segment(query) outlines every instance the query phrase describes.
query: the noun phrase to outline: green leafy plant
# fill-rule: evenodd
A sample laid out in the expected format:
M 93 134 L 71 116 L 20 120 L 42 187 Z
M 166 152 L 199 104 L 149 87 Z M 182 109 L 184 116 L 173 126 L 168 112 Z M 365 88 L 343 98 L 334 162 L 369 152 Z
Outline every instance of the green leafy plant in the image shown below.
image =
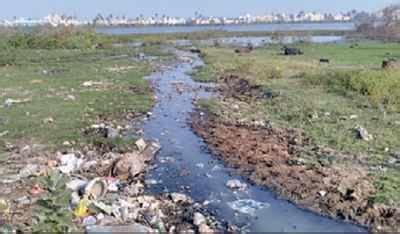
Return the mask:
M 46 232 L 59 233 L 64 233 L 76 230 L 72 221 L 72 213 L 69 208 L 69 204 L 71 197 L 71 192 L 67 189 L 66 184 L 66 178 L 57 171 L 50 171 L 47 176 L 43 177 L 41 183 L 44 188 L 45 188 L 47 193 L 44 197 L 37 201 L 37 206 L 33 218 L 34 224 L 32 229 L 33 233 L 42 233 Z

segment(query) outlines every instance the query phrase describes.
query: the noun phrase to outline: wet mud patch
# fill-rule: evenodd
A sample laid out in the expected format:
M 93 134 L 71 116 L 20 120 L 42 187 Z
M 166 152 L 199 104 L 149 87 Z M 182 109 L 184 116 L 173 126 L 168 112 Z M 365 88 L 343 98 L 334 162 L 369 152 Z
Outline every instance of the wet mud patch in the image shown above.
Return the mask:
M 289 200 L 306 209 L 334 218 L 341 219 L 369 227 L 374 230 L 397 231 L 400 223 L 400 209 L 374 205 L 370 196 L 376 193 L 373 183 L 374 179 L 365 167 L 348 164 L 338 164 L 318 165 L 306 163 L 300 156 L 305 153 L 310 154 L 310 149 L 314 149 L 315 154 L 323 155 L 324 151 L 313 145 L 311 141 L 301 131 L 292 129 L 267 127 L 257 127 L 220 121 L 216 116 L 197 112 L 193 117 L 192 127 L 195 132 L 206 140 L 212 150 L 216 153 L 231 166 L 237 169 L 249 178 L 252 182 L 269 188 L 276 192 L 282 197 Z

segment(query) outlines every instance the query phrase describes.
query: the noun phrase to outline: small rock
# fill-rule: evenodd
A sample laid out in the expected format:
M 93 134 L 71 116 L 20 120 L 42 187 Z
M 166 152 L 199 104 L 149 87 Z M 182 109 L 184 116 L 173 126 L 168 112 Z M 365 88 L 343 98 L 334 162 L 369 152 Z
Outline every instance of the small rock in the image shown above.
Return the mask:
M 147 145 L 143 138 L 140 139 L 135 142 L 135 143 L 137 147 L 140 152 L 143 152 L 147 146 Z
M 34 164 L 28 164 L 26 167 L 21 170 L 19 174 L 20 178 L 26 178 L 37 174 L 39 170 L 40 169 L 38 165 Z
M 48 118 L 43 119 L 43 123 L 46 124 L 50 124 L 54 123 L 54 119 L 52 117 L 48 117 Z
M 360 126 L 359 126 L 354 130 L 356 130 L 359 138 L 363 140 L 368 141 L 373 140 L 373 136 L 369 134 L 367 130 L 364 128 Z
M 133 153 L 128 153 L 123 155 L 117 162 L 114 167 L 112 171 L 113 176 L 116 176 L 121 179 L 126 179 L 131 176 L 131 177 L 135 177 L 136 176 L 145 170 L 146 166 L 145 162 L 141 157 L 140 155 L 135 152 L 131 152 Z
M 202 224 L 205 224 L 207 221 L 203 214 L 202 214 L 198 212 L 196 212 L 195 214 L 194 212 L 193 221 L 194 225 L 199 226 Z
M 204 223 L 200 225 L 199 228 L 199 233 L 215 233 L 213 232 L 215 231 L 206 224 Z
M 235 180 L 231 180 L 227 181 L 226 186 L 231 189 L 233 190 L 237 190 L 242 191 L 246 190 L 247 186 L 247 184 L 243 183 L 238 180 L 234 179 Z
M 179 202 L 186 203 L 192 203 L 192 202 L 191 198 L 190 198 L 184 194 L 178 193 L 173 193 L 170 195 L 172 200 L 174 201 L 172 202 L 179 203 Z

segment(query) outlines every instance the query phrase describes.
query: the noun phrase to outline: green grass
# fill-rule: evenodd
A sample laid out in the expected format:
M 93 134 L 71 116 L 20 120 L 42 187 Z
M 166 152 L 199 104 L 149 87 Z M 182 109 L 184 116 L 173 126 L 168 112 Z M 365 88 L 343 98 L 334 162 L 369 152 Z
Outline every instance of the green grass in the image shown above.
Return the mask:
M 280 55 L 280 46 L 274 45 L 258 49 L 249 54 L 239 56 L 234 53 L 232 48 L 220 48 L 208 47 L 202 48 L 205 54 L 206 67 L 202 69 L 194 76 L 197 81 L 214 81 L 224 74 L 233 73 L 262 86 L 279 94 L 276 98 L 248 104 L 253 106 L 250 113 L 240 113 L 245 117 L 259 112 L 278 126 L 297 128 L 302 129 L 316 144 L 326 146 L 342 152 L 357 155 L 368 155 L 363 161 L 370 165 L 383 165 L 390 157 L 390 153 L 400 151 L 400 83 L 398 71 L 384 71 L 380 68 L 383 59 L 390 57 L 400 58 L 400 48 L 397 43 L 387 43 L 372 41 L 359 42 L 359 47 L 350 48 L 351 43 L 335 44 L 303 44 L 293 45 L 303 49 L 305 54 L 301 56 L 286 56 Z M 376 201 L 385 202 L 393 201 L 400 205 L 400 196 L 393 196 L 400 193 L 397 183 L 400 177 L 394 168 L 386 176 L 381 178 Z M 358 139 L 354 128 L 359 125 L 365 128 L 374 136 L 374 140 L 368 142 Z M 220 113 L 216 108 L 222 108 L 213 102 L 209 105 L 201 104 L 207 108 L 211 106 L 212 113 Z M 327 58 L 331 60 L 330 65 L 319 65 L 319 58 Z
M 378 192 L 374 199 L 375 199 L 376 202 L 381 203 L 385 203 L 389 205 L 392 205 L 398 203 L 399 199 L 400 183 L 400 171 L 395 169 L 390 169 L 374 183 L 377 188 Z
M 15 55 L 18 59 L 14 65 L 0 67 L 0 120 L 0 132 L 8 131 L 9 133 L 0 139 L 5 142 L 18 142 L 22 141 L 40 143 L 56 147 L 66 141 L 85 142 L 81 130 L 95 121 L 98 116 L 117 118 L 123 118 L 125 113 L 133 112 L 140 113 L 148 111 L 153 102 L 149 83 L 142 78 L 150 72 L 150 65 L 144 62 L 135 62 L 128 58 L 140 52 L 124 48 L 120 49 L 84 50 L 69 50 L 63 49 L 51 50 L 17 49 Z M 16 99 L 30 99 L 27 103 L 15 104 L 10 107 L 3 107 L 3 103 L 9 98 Z M 81 86 L 86 81 L 100 82 L 99 86 L 87 87 Z M 53 118 L 55 123 L 44 123 L 45 118 Z M 115 55 L 128 55 L 128 57 L 114 59 Z M 125 67 L 124 71 L 118 72 L 114 70 L 119 67 Z M 146 48 L 150 51 L 156 51 L 155 48 Z M 76 100 L 69 100 L 73 96 Z M 6 58 L 2 55 L 1 60 Z

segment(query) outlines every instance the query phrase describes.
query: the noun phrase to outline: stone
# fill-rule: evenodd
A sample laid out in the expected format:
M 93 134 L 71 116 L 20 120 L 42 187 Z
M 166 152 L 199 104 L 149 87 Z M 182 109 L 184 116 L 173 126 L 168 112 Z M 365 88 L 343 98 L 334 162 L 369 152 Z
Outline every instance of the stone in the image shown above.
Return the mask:
M 194 212 L 193 221 L 194 225 L 199 226 L 202 224 L 205 224 L 207 221 L 203 214 L 202 214 L 198 212 L 196 212 L 195 214 Z
M 142 152 L 145 150 L 147 145 L 143 138 L 140 139 L 135 142 L 135 143 L 139 151 Z
M 20 172 L 19 174 L 20 178 L 26 178 L 37 174 L 40 169 L 38 165 L 34 164 L 29 164 L 23 168 Z
M 199 233 L 215 233 L 213 232 L 215 231 L 206 224 L 204 223 L 200 225 L 199 228 Z
M 170 194 L 172 201 L 176 203 L 182 202 L 183 203 L 192 203 L 192 202 L 191 198 L 184 194 L 178 193 L 173 193 L 171 194 Z
M 369 141 L 373 140 L 373 136 L 371 134 L 370 135 L 366 129 L 360 126 L 357 126 L 359 127 L 355 127 L 357 128 L 355 129 L 357 133 L 359 138 L 365 141 Z
M 234 179 L 235 180 L 231 180 L 227 181 L 226 186 L 231 189 L 233 190 L 237 190 L 242 191 L 246 190 L 247 186 L 247 184 L 241 182 L 241 181 Z
M 116 176 L 121 179 L 126 179 L 130 177 L 134 177 L 141 173 L 145 170 L 146 165 L 145 162 L 138 153 L 134 152 L 130 153 L 128 153 L 123 155 L 117 162 L 113 168 L 112 172 L 113 176 Z

